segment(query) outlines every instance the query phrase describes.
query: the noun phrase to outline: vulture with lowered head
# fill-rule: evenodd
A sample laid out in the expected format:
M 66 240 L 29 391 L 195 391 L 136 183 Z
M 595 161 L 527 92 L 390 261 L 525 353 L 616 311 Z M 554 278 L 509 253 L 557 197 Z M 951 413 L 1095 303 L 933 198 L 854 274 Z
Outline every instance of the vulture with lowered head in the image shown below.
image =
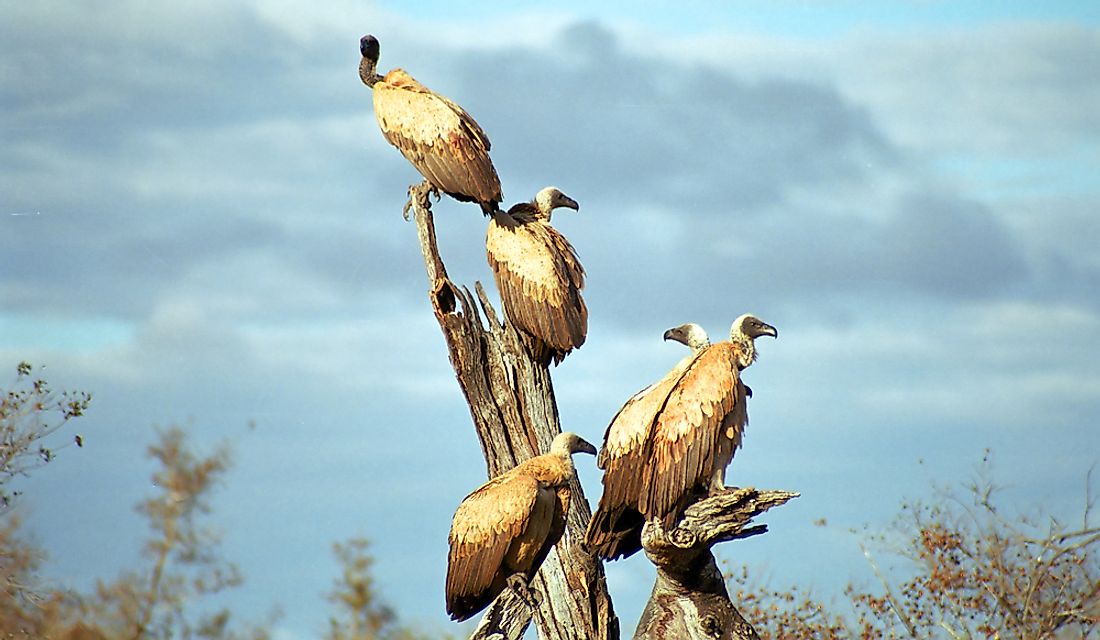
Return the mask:
M 477 123 L 464 109 L 447 98 L 433 92 L 400 69 L 393 69 L 384 76 L 375 73 L 380 51 L 379 41 L 369 34 L 361 38 L 360 78 L 372 90 L 375 116 L 385 138 L 402 153 L 405 157 L 434 188 L 462 202 L 478 202 L 486 216 L 498 209 L 502 198 L 500 181 L 489 156 L 490 144 L 488 137 Z
M 531 202 L 516 204 L 506 212 L 494 212 L 485 238 L 488 261 L 493 271 L 506 315 L 525 337 L 535 360 L 544 365 L 560 363 L 569 352 L 583 344 L 587 333 L 587 309 L 581 294 L 585 279 L 585 272 L 572 246 L 562 234 L 550 225 L 552 210 L 561 207 L 579 210 L 577 202 L 553 186 L 540 190 Z
M 586 533 L 587 546 L 606 560 L 630 556 L 641 548 L 641 530 L 647 519 L 659 519 L 666 530 L 673 527 L 695 494 L 707 494 L 723 488 L 725 470 L 741 442 L 747 421 L 747 387 L 740 381 L 740 372 L 756 360 L 755 338 L 765 335 L 777 337 L 777 330 L 748 313 L 732 323 L 730 340 L 710 345 L 703 330 L 696 325 L 685 325 L 666 331 L 665 338 L 680 341 L 692 348 L 692 354 L 681 360 L 663 379 L 631 397 L 610 423 L 597 462 L 604 471 L 604 492 Z
M 504 589 L 515 574 L 521 575 L 524 586 L 533 578 L 549 551 L 564 534 L 571 493 L 570 482 L 574 475 L 571 454 L 581 452 L 595 455 L 596 448 L 573 432 L 564 432 L 554 438 L 549 453 L 529 459 L 486 483 L 465 498 L 454 515 L 449 538 L 450 548 L 446 581 L 446 609 L 451 618 L 459 621 L 468 619 L 489 605 Z

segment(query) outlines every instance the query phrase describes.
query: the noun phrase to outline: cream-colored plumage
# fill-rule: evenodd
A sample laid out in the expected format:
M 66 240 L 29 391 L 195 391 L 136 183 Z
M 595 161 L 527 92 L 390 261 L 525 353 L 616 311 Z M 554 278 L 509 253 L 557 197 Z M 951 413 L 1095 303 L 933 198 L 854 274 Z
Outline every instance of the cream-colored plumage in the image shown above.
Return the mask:
M 529 340 L 535 359 L 543 364 L 558 363 L 571 351 L 584 343 L 587 332 L 587 309 L 581 294 L 585 280 L 585 272 L 572 246 L 564 236 L 549 224 L 553 208 L 564 207 L 579 209 L 576 202 L 555 188 L 548 187 L 539 192 L 533 202 L 516 204 L 507 211 L 494 213 L 488 227 L 486 239 L 487 258 L 493 272 L 507 317 Z
M 400 151 L 434 187 L 461 201 L 478 202 L 486 214 L 496 211 L 502 198 L 499 178 L 489 156 L 490 144 L 488 137 L 474 119 L 461 107 L 447 98 L 433 92 L 400 69 L 394 69 L 382 77 L 375 73 L 379 52 L 378 40 L 369 35 L 361 39 L 360 77 L 373 91 L 373 102 L 376 119 L 385 138 Z
M 664 340 L 676 340 L 689 347 L 693 352 L 682 359 L 659 381 L 638 392 L 627 401 L 612 420 L 605 434 L 605 441 L 598 458 L 598 466 L 603 469 L 620 457 L 641 448 L 653 418 L 699 354 L 711 345 L 704 329 L 696 324 L 690 323 L 665 331 Z
M 700 353 L 672 390 L 652 423 L 647 462 L 643 478 L 643 490 L 639 497 L 639 511 L 650 517 L 661 517 L 666 527 L 671 527 L 679 516 L 678 504 L 702 481 L 707 481 L 708 488 L 716 470 L 724 470 L 732 458 L 733 451 L 739 446 L 745 422 L 740 419 L 745 413 L 744 388 L 740 381 L 736 364 L 738 347 L 727 341 L 710 346 Z
M 483 609 L 504 589 L 510 576 L 520 574 L 528 581 L 534 576 L 549 550 L 563 535 L 570 498 L 569 484 L 574 474 L 571 454 L 577 452 L 596 453 L 595 448 L 575 434 L 567 432 L 556 436 L 549 453 L 530 459 L 491 480 L 465 498 L 454 515 L 449 539 L 450 547 L 446 585 L 446 606 L 448 614 L 455 620 L 465 620 Z
M 639 496 L 643 490 L 646 448 L 654 418 L 671 392 L 699 354 L 693 354 L 682 359 L 659 381 L 640 391 L 630 398 L 613 418 L 607 429 L 597 460 L 598 467 L 604 470 L 603 489 L 598 508 L 590 520 L 586 535 L 586 544 L 601 557 L 612 559 L 631 555 L 641 548 L 640 535 L 644 520 L 638 508 Z
M 722 487 L 725 469 L 741 442 L 747 420 L 747 389 L 740 379 L 740 371 L 755 358 L 754 338 L 760 335 L 776 335 L 775 329 L 746 314 L 733 323 L 730 341 L 710 345 L 702 329 L 690 330 L 691 324 L 667 331 L 665 339 L 677 339 L 692 347 L 693 354 L 683 359 L 661 380 L 629 399 L 609 425 L 597 464 L 605 470 L 603 495 L 586 534 L 588 546 L 604 558 L 626 557 L 639 550 L 641 528 L 647 519 L 658 518 L 667 529 L 675 524 L 690 495 Z

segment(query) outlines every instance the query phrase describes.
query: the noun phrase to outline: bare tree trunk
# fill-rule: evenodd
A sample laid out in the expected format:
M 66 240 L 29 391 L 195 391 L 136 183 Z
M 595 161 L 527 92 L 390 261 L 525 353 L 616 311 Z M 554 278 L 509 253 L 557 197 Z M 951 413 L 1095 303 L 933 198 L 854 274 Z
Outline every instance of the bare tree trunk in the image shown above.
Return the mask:
M 716 543 L 763 534 L 767 529 L 765 525 L 748 526 L 754 517 L 797 496 L 794 492 L 728 488 L 725 491 L 697 502 L 686 509 L 683 519 L 669 532 L 664 532 L 658 519 L 650 520 L 643 529 L 642 542 L 647 555 L 657 568 L 657 576 L 653 591 L 634 635 L 634 640 L 685 639 L 759 640 L 757 633 L 735 608 L 728 595 L 723 577 L 710 550 Z
M 536 455 L 547 452 L 554 437 L 561 432 L 549 369 L 533 362 L 511 323 L 500 322 L 479 282 L 475 286 L 488 326 L 483 325 L 476 302 L 466 287 L 460 288 L 450 281 L 438 251 L 428 196 L 430 190 L 426 182 L 410 189 L 407 209 L 413 210 L 428 278 L 430 301 L 448 346 L 451 362 L 468 404 L 486 460 L 489 477 L 493 477 Z M 607 589 L 602 563 L 581 545 L 591 511 L 580 484 L 574 476 L 566 532 L 544 562 L 531 587 L 541 595 L 535 614 L 540 637 L 549 640 L 617 640 L 620 631 Z M 526 627 L 528 622 L 514 617 L 532 614 L 523 602 L 508 609 L 507 630 L 486 625 L 475 633 L 475 637 L 512 638 Z M 506 619 L 497 612 L 496 619 Z

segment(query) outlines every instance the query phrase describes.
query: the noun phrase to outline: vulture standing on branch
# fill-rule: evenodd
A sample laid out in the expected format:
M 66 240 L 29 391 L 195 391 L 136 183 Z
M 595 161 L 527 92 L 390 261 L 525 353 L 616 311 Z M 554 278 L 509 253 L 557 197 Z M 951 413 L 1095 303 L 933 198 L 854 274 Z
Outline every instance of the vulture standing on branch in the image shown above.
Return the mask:
M 465 498 L 454 515 L 449 538 L 450 547 L 446 585 L 446 609 L 451 618 L 459 621 L 468 619 L 486 607 L 520 574 L 524 588 L 534 576 L 551 548 L 564 533 L 571 492 L 569 486 L 575 472 L 570 454 L 579 452 L 595 454 L 596 448 L 573 432 L 564 432 L 555 437 L 548 453 L 528 460 L 491 480 Z
M 704 495 L 723 488 L 725 470 L 740 444 L 747 421 L 747 387 L 740 381 L 740 372 L 756 359 L 754 340 L 762 335 L 778 336 L 775 328 L 746 313 L 732 324 L 730 341 L 711 345 L 699 325 L 688 324 L 667 331 L 664 339 L 674 339 L 692 347 L 692 354 L 680 361 L 661 380 L 631 397 L 610 423 L 596 464 L 605 471 L 603 495 L 587 530 L 586 540 L 590 549 L 606 560 L 629 556 L 641 549 L 641 530 L 647 520 L 658 518 L 666 530 L 672 528 L 696 492 Z
M 502 198 L 500 181 L 489 156 L 490 142 L 482 129 L 464 109 L 445 97 L 432 92 L 401 69 L 393 69 L 384 76 L 375 73 L 380 51 L 378 39 L 369 34 L 361 38 L 360 76 L 365 85 L 372 88 L 374 112 L 384 137 L 403 154 L 434 188 L 464 202 L 478 202 L 486 215 L 498 210 Z
M 559 364 L 569 352 L 584 343 L 587 331 L 587 309 L 581 294 L 584 284 L 585 272 L 572 246 L 564 236 L 550 225 L 552 210 L 563 207 L 579 210 L 578 203 L 553 186 L 540 190 L 532 202 L 516 204 L 507 211 L 494 213 L 488 227 L 486 242 L 488 261 L 492 269 L 507 317 L 527 338 L 534 359 L 544 365 Z

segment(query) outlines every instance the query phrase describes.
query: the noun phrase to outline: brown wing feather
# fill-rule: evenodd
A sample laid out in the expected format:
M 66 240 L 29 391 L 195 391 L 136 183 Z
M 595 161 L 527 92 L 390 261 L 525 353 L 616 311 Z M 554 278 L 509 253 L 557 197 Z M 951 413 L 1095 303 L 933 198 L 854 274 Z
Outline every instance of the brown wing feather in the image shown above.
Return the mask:
M 432 92 L 400 69 L 394 69 L 373 86 L 373 101 L 376 118 L 385 138 L 401 152 L 417 170 L 435 186 L 458 200 L 497 203 L 502 199 L 499 178 L 488 154 L 491 145 L 485 133 L 467 112 L 450 100 Z
M 544 557 L 544 548 L 550 535 L 554 519 L 554 513 L 559 506 L 556 490 L 541 485 L 529 515 L 527 524 L 519 536 L 515 537 L 508 549 L 501 567 L 497 573 L 500 578 L 506 579 L 511 573 L 520 572 L 527 576 L 533 575 Z M 492 597 L 498 595 L 493 592 Z
M 531 476 L 509 472 L 487 483 L 466 497 L 454 515 L 449 538 L 450 547 L 446 583 L 446 609 L 453 619 L 464 620 L 485 607 L 499 592 L 507 575 L 498 578 L 510 547 L 527 529 L 539 495 L 539 482 Z
M 584 344 L 587 331 L 587 309 L 580 291 L 584 288 L 585 272 L 572 246 L 562 234 L 552 227 L 539 221 L 498 212 L 494 215 L 487 232 L 486 245 L 489 264 L 492 268 L 507 316 L 518 328 L 544 342 L 558 362 L 573 349 Z
M 728 463 L 729 459 L 721 460 L 725 453 L 732 457 L 734 443 L 740 443 L 742 423 L 733 433 L 726 435 L 727 419 L 739 401 L 744 407 L 744 394 L 736 364 L 736 348 L 727 341 L 711 346 L 699 355 L 668 395 L 667 400 L 655 419 L 652 436 L 648 440 L 643 492 L 639 510 L 647 517 L 660 517 L 667 528 L 671 527 L 679 516 L 683 500 L 698 487 L 707 487 L 715 471 Z
M 682 359 L 661 380 L 632 396 L 613 418 L 605 433 L 604 442 L 597 459 L 598 466 L 605 470 L 603 481 L 604 488 L 598 507 L 589 524 L 586 534 L 586 544 L 602 557 L 610 559 L 629 556 L 641 548 L 640 535 L 644 520 L 638 509 L 645 491 L 645 477 L 647 442 L 651 437 L 658 412 L 666 405 L 669 395 L 699 356 L 693 355 Z
M 538 571 L 550 551 L 558 542 L 564 534 L 571 494 L 570 486 L 566 485 L 551 489 L 544 490 L 544 492 L 550 494 L 549 509 L 545 514 L 546 523 L 540 547 L 530 563 L 524 570 L 529 582 Z

